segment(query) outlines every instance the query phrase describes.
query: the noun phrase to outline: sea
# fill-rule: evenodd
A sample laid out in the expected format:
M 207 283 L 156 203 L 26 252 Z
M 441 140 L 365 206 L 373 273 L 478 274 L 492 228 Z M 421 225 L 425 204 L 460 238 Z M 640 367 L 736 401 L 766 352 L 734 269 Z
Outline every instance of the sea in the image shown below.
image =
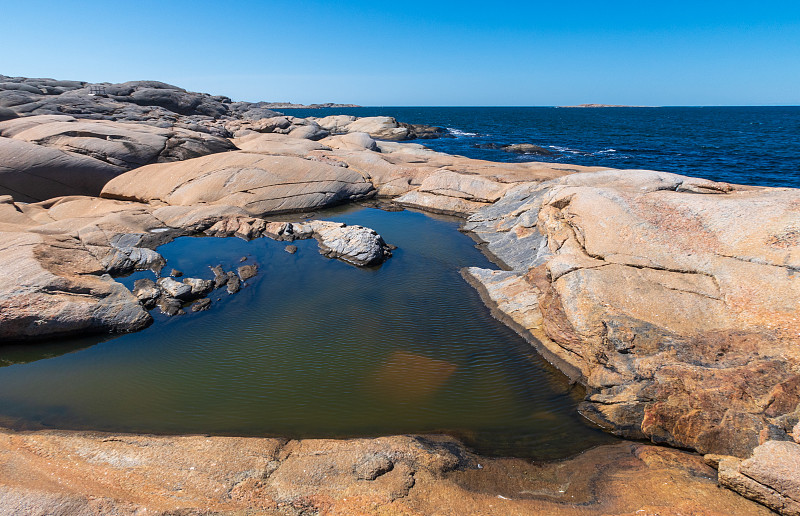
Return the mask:
M 416 141 L 434 150 L 473 158 L 506 162 L 544 161 L 624 169 L 650 169 L 738 184 L 800 188 L 800 106 L 784 107 L 651 107 L 588 108 L 538 107 L 383 107 L 296 109 L 283 110 L 284 114 L 302 117 L 321 117 L 336 114 L 346 114 L 358 116 L 392 116 L 401 122 L 439 126 L 447 129 L 446 138 Z M 514 154 L 496 147 L 518 143 L 530 143 L 544 148 L 554 154 Z

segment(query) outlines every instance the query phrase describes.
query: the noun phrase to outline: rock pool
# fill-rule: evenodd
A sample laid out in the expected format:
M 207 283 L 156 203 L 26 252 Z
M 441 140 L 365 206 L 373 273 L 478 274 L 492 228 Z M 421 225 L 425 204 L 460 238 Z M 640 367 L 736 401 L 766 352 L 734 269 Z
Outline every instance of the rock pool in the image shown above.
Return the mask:
M 164 273 L 175 267 L 187 276 L 213 278 L 209 266 L 220 264 L 227 270 L 235 269 L 243 256 L 260 270 L 236 296 L 215 290 L 210 310 L 171 318 L 153 312 L 156 322 L 136 334 L 0 346 L 0 408 L 0 415 L 18 427 L 46 427 L 158 433 L 201 433 L 233 435 L 304 437 L 343 437 L 432 432 L 452 433 L 481 453 L 546 459 L 561 458 L 614 439 L 584 422 L 575 409 L 582 393 L 538 356 L 527 342 L 493 318 L 476 293 L 458 274 L 464 266 L 494 267 L 467 236 L 457 231 L 460 220 L 408 211 L 388 212 L 371 208 L 349 207 L 323 213 L 321 218 L 371 227 L 399 249 L 378 268 L 360 268 L 321 256 L 314 240 L 296 241 L 297 253 L 285 253 L 286 243 L 263 238 L 248 242 L 234 238 L 180 238 L 158 249 L 168 261 Z M 131 287 L 136 278 L 154 276 L 147 270 L 119 280 Z

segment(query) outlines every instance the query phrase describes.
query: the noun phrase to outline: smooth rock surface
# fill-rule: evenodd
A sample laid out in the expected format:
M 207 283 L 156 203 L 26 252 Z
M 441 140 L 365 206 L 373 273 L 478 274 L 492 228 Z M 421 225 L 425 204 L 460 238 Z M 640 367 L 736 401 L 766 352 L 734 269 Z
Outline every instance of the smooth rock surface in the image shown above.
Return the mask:
M 320 162 L 289 156 L 273 156 L 235 151 L 218 155 L 203 157 L 176 163 L 149 165 L 124 174 L 105 184 L 101 197 L 151 202 L 156 201 L 171 205 L 188 206 L 200 204 L 215 204 L 237 206 L 256 216 L 313 209 L 364 198 L 373 190 L 373 186 L 360 174 L 347 168 L 329 166 Z
M 37 201 L 63 195 L 97 195 L 108 180 L 128 170 L 150 163 L 173 161 L 236 149 L 230 141 L 219 137 L 178 128 L 161 128 L 138 124 L 105 121 L 81 120 L 65 115 L 43 115 L 20 118 L 0 123 L 0 193 L 7 193 L 22 201 Z

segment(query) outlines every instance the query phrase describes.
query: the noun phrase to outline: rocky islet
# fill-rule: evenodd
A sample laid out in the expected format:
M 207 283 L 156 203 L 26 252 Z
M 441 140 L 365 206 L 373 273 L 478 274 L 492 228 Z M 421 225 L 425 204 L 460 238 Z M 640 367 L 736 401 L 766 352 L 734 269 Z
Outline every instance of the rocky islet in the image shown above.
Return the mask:
M 396 142 L 438 132 L 397 122 L 389 117 L 299 119 L 265 111 L 264 105 L 246 105 L 149 81 L 97 88 L 71 81 L 4 78 L 0 93 L 0 157 L 0 186 L 7 195 L 0 200 L 0 253 L 4 262 L 19 265 L 0 272 L 0 335 L 7 339 L 102 331 L 135 331 L 150 322 L 145 306 L 179 314 L 185 302 L 200 298 L 198 310 L 208 308 L 203 280 L 162 278 L 128 291 L 108 275 L 163 266 L 154 247 L 175 237 L 193 234 L 280 239 L 317 238 L 322 253 L 360 265 L 372 265 L 391 255 L 389 247 L 370 229 L 330 222 L 269 222 L 266 217 L 377 197 L 389 198 L 402 205 L 467 217 L 466 226 L 509 271 L 468 270 L 464 272 L 502 319 L 528 338 L 561 370 L 588 388 L 582 414 L 617 434 L 697 450 L 720 470 L 720 482 L 785 514 L 796 514 L 797 470 L 770 467 L 768 460 L 796 461 L 800 390 L 797 310 L 800 197 L 796 190 L 731 185 L 652 171 L 622 171 L 541 163 L 493 163 L 436 153 L 414 143 Z M 216 276 L 229 290 L 244 277 L 230 270 Z M 376 458 L 376 472 L 389 468 Z

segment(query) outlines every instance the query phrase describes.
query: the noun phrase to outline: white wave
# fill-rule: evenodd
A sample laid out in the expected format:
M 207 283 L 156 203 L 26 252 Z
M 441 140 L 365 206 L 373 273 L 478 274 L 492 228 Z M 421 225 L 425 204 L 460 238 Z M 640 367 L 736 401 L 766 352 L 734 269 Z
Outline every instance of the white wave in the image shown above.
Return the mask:
M 549 147 L 556 150 L 560 152 L 566 153 L 577 154 L 582 154 L 582 152 L 577 150 L 566 147 L 549 145 Z
M 448 126 L 447 130 L 450 134 L 457 137 L 462 136 L 466 136 L 473 137 L 478 136 L 478 134 L 464 131 L 454 128 L 449 128 Z
M 612 148 L 608 148 L 610 149 L 606 149 L 599 151 L 598 151 L 593 154 L 608 154 L 617 152 L 617 150 Z

